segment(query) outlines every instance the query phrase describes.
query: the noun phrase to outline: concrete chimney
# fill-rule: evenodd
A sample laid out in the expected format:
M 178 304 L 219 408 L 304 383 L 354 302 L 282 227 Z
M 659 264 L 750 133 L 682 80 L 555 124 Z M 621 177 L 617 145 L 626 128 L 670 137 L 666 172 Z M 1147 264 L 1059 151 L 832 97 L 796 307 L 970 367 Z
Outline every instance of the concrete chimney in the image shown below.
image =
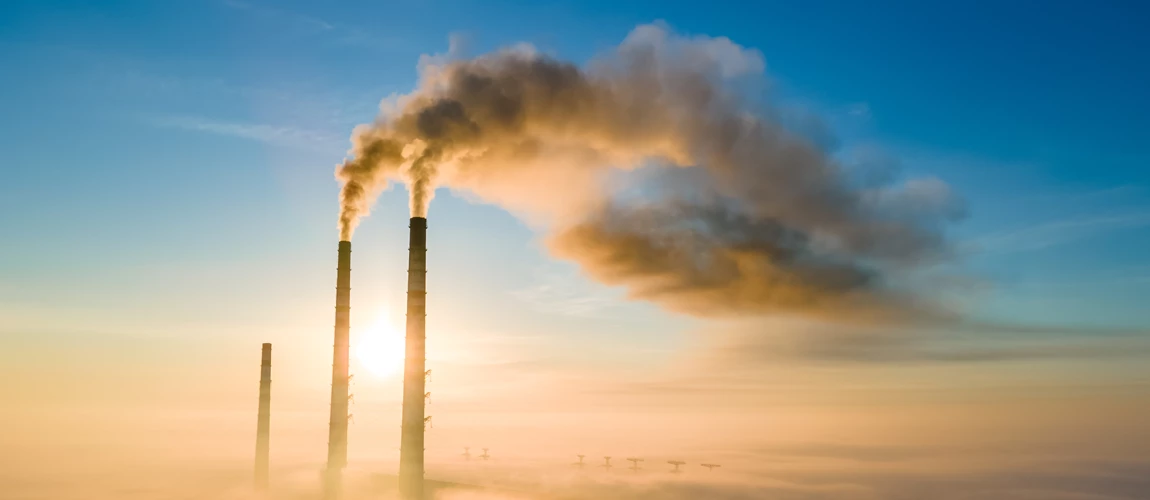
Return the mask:
M 426 289 L 426 239 L 427 219 L 422 217 L 411 217 L 410 222 L 410 235 L 406 327 L 406 348 L 399 475 L 400 496 L 405 500 L 423 500 L 424 474 L 425 389 L 426 351 L 425 347 Z
M 347 462 L 348 407 L 349 397 L 349 345 L 350 279 L 351 245 L 350 241 L 339 241 L 338 255 L 334 338 L 329 427 L 328 455 L 324 481 L 324 497 L 328 500 L 336 500 L 340 498 L 342 490 L 342 472 Z
M 268 486 L 270 421 L 271 373 L 271 364 L 272 344 L 265 342 L 262 346 L 261 365 L 261 373 L 259 395 L 254 481 L 256 489 L 260 491 L 266 491 Z

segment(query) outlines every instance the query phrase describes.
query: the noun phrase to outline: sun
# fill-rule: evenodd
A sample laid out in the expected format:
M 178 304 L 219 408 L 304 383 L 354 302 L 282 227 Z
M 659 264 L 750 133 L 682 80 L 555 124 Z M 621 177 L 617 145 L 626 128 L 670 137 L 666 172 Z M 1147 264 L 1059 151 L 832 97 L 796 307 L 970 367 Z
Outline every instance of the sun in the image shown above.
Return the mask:
M 369 328 L 358 335 L 355 351 L 356 358 L 374 375 L 378 377 L 386 377 L 401 372 L 403 368 L 405 355 L 405 346 L 404 337 L 394 325 L 386 312 L 382 312 L 376 322 Z

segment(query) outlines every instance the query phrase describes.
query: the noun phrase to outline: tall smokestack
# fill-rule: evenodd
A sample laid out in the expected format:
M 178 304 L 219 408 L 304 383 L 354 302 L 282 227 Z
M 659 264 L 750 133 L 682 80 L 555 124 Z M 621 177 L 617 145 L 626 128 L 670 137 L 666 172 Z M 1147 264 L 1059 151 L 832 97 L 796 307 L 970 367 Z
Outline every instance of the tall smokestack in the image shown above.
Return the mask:
M 256 489 L 266 492 L 268 485 L 270 426 L 271 369 L 272 343 L 262 343 L 261 372 L 259 395 L 254 481 Z
M 333 364 L 330 407 L 328 455 L 324 481 L 324 493 L 327 500 L 335 500 L 340 498 L 342 489 L 342 472 L 347 462 L 348 403 L 349 397 L 349 345 L 350 277 L 351 245 L 350 241 L 339 241 L 338 253 Z
M 426 273 L 426 238 L 427 220 L 423 217 L 411 217 L 410 222 L 410 233 L 406 333 L 406 349 L 399 477 L 400 496 L 405 500 L 423 500 L 424 468 L 425 361 Z

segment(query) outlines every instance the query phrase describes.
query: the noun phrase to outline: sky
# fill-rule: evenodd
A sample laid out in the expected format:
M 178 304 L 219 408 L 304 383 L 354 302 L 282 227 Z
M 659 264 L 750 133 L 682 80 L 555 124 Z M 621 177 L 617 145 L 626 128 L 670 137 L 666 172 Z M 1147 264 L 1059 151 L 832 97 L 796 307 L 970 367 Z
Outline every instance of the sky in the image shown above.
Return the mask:
M 654 24 L 682 37 L 722 37 L 760 55 L 764 64 L 738 91 L 836 162 L 876 161 L 899 179 L 936 177 L 957 195 L 963 215 L 939 229 L 955 252 L 935 286 L 959 321 L 893 326 L 782 315 L 711 318 L 681 312 L 596 280 L 579 262 L 556 257 L 539 222 L 470 194 L 441 187 L 429 207 L 429 357 L 434 425 L 428 436 L 428 475 L 518 488 L 583 491 L 595 498 L 1006 498 L 1145 499 L 1150 475 L 1150 319 L 1143 304 L 1150 291 L 1150 202 L 1150 69 L 1143 62 L 1147 8 L 1137 2 L 813 2 L 520 2 L 199 0 L 195 1 L 5 2 L 0 8 L 0 380 L 0 450 L 0 486 L 21 498 L 220 498 L 243 491 L 251 460 L 260 342 L 275 344 L 272 432 L 273 488 L 284 498 L 305 498 L 324 457 L 340 185 L 333 172 L 347 156 L 354 127 L 374 120 L 383 103 L 419 88 L 420 68 L 446 57 L 465 59 L 525 43 L 546 56 L 585 65 L 620 45 L 637 27 Z M 354 482 L 395 468 L 401 381 L 394 368 L 404 309 L 408 196 L 399 184 L 383 192 L 355 234 L 352 267 L 353 418 L 350 452 Z M 578 455 L 647 456 L 650 470 L 671 459 L 725 464 L 714 476 L 579 476 L 567 465 Z M 482 465 L 459 460 L 464 446 L 489 447 L 498 459 Z

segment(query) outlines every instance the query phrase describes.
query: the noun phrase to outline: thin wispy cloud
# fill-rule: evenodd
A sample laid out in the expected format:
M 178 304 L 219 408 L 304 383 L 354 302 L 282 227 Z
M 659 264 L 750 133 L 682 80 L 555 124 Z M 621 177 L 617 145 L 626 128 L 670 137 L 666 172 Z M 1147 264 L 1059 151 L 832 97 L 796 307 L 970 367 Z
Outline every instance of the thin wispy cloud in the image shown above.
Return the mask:
M 1030 342 L 1026 343 L 988 342 L 948 342 L 937 340 L 864 337 L 859 336 L 848 342 L 837 339 L 828 341 L 824 339 L 800 344 L 791 354 L 805 358 L 829 362 L 867 363 L 888 365 L 894 363 L 917 363 L 922 364 L 957 363 L 1017 362 L 1035 360 L 1107 360 L 1123 358 L 1145 358 L 1150 356 L 1150 346 L 1145 342 L 1127 339 L 1103 341 L 1085 340 L 1074 342 Z
M 162 116 L 147 119 L 150 123 L 159 126 L 220 135 L 263 142 L 283 146 L 323 151 L 330 151 L 334 148 L 338 149 L 343 142 L 336 136 L 319 131 L 298 128 L 290 126 L 222 121 L 192 116 Z
M 1073 242 L 1091 236 L 1107 232 L 1133 229 L 1150 225 L 1150 211 L 1100 216 L 1084 216 L 1046 222 L 1030 226 L 992 233 L 973 239 L 966 245 L 968 250 L 983 253 L 1003 253 L 1035 251 Z
M 1031 280 L 1023 281 L 1011 284 L 1016 289 L 1030 289 L 1047 293 L 1055 291 L 1079 296 L 1085 287 L 1118 287 L 1150 285 L 1150 265 L 1141 265 L 1139 266 L 1125 266 L 1113 269 L 1099 270 L 1091 270 L 1053 279 Z
M 1093 202 L 1120 199 L 1128 200 L 1133 196 L 1144 193 L 1144 187 L 1134 184 L 1122 184 L 1120 185 L 1068 192 L 1044 193 L 1033 196 L 1034 200 L 1055 201 L 1061 204 L 1069 202 Z
M 757 322 L 704 329 L 699 332 L 706 340 L 705 348 L 696 350 L 698 361 L 713 373 L 790 365 L 816 364 L 829 365 L 875 366 L 1010 363 L 1063 360 L 1102 362 L 1137 359 L 1150 359 L 1150 339 L 1145 328 L 1116 328 L 1057 326 L 989 322 L 973 320 L 895 325 L 850 326 L 796 320 Z
M 871 118 L 871 109 L 869 103 L 865 102 L 858 102 L 850 105 L 846 108 L 846 114 L 850 116 L 865 120 Z
M 318 18 L 291 11 L 263 5 L 251 3 L 239 0 L 224 0 L 223 4 L 228 7 L 239 10 L 247 11 L 255 15 L 275 21 L 292 23 L 301 27 L 305 27 L 310 29 L 324 31 L 331 30 L 335 28 L 332 24 Z
M 527 303 L 537 311 L 565 316 L 586 317 L 600 317 L 617 305 L 620 299 L 618 294 L 599 286 L 593 284 L 582 278 L 573 270 L 553 268 L 535 270 L 536 284 L 511 292 L 513 296 Z
M 342 137 L 350 129 L 379 111 L 374 103 L 383 91 L 373 88 L 323 85 L 317 82 L 248 81 L 198 75 L 179 75 L 149 71 L 134 64 L 120 64 L 115 66 L 102 68 L 97 76 L 102 84 L 139 102 L 139 106 L 150 107 L 176 100 L 207 109 L 217 109 L 242 103 L 256 109 L 270 109 L 280 121 L 307 123 L 309 129 L 339 130 Z M 347 142 L 341 138 L 341 147 Z
M 340 35 L 335 41 L 337 44 L 389 52 L 400 48 L 405 44 L 399 38 L 378 36 L 362 29 L 351 27 L 344 27 L 339 29 Z
M 379 36 L 357 27 L 336 23 L 317 17 L 271 6 L 238 0 L 224 0 L 223 5 L 238 10 L 245 11 L 268 21 L 287 25 L 306 32 L 325 35 L 331 37 L 332 43 L 347 46 L 351 46 L 384 51 L 391 51 L 403 46 L 402 40 L 392 37 Z

